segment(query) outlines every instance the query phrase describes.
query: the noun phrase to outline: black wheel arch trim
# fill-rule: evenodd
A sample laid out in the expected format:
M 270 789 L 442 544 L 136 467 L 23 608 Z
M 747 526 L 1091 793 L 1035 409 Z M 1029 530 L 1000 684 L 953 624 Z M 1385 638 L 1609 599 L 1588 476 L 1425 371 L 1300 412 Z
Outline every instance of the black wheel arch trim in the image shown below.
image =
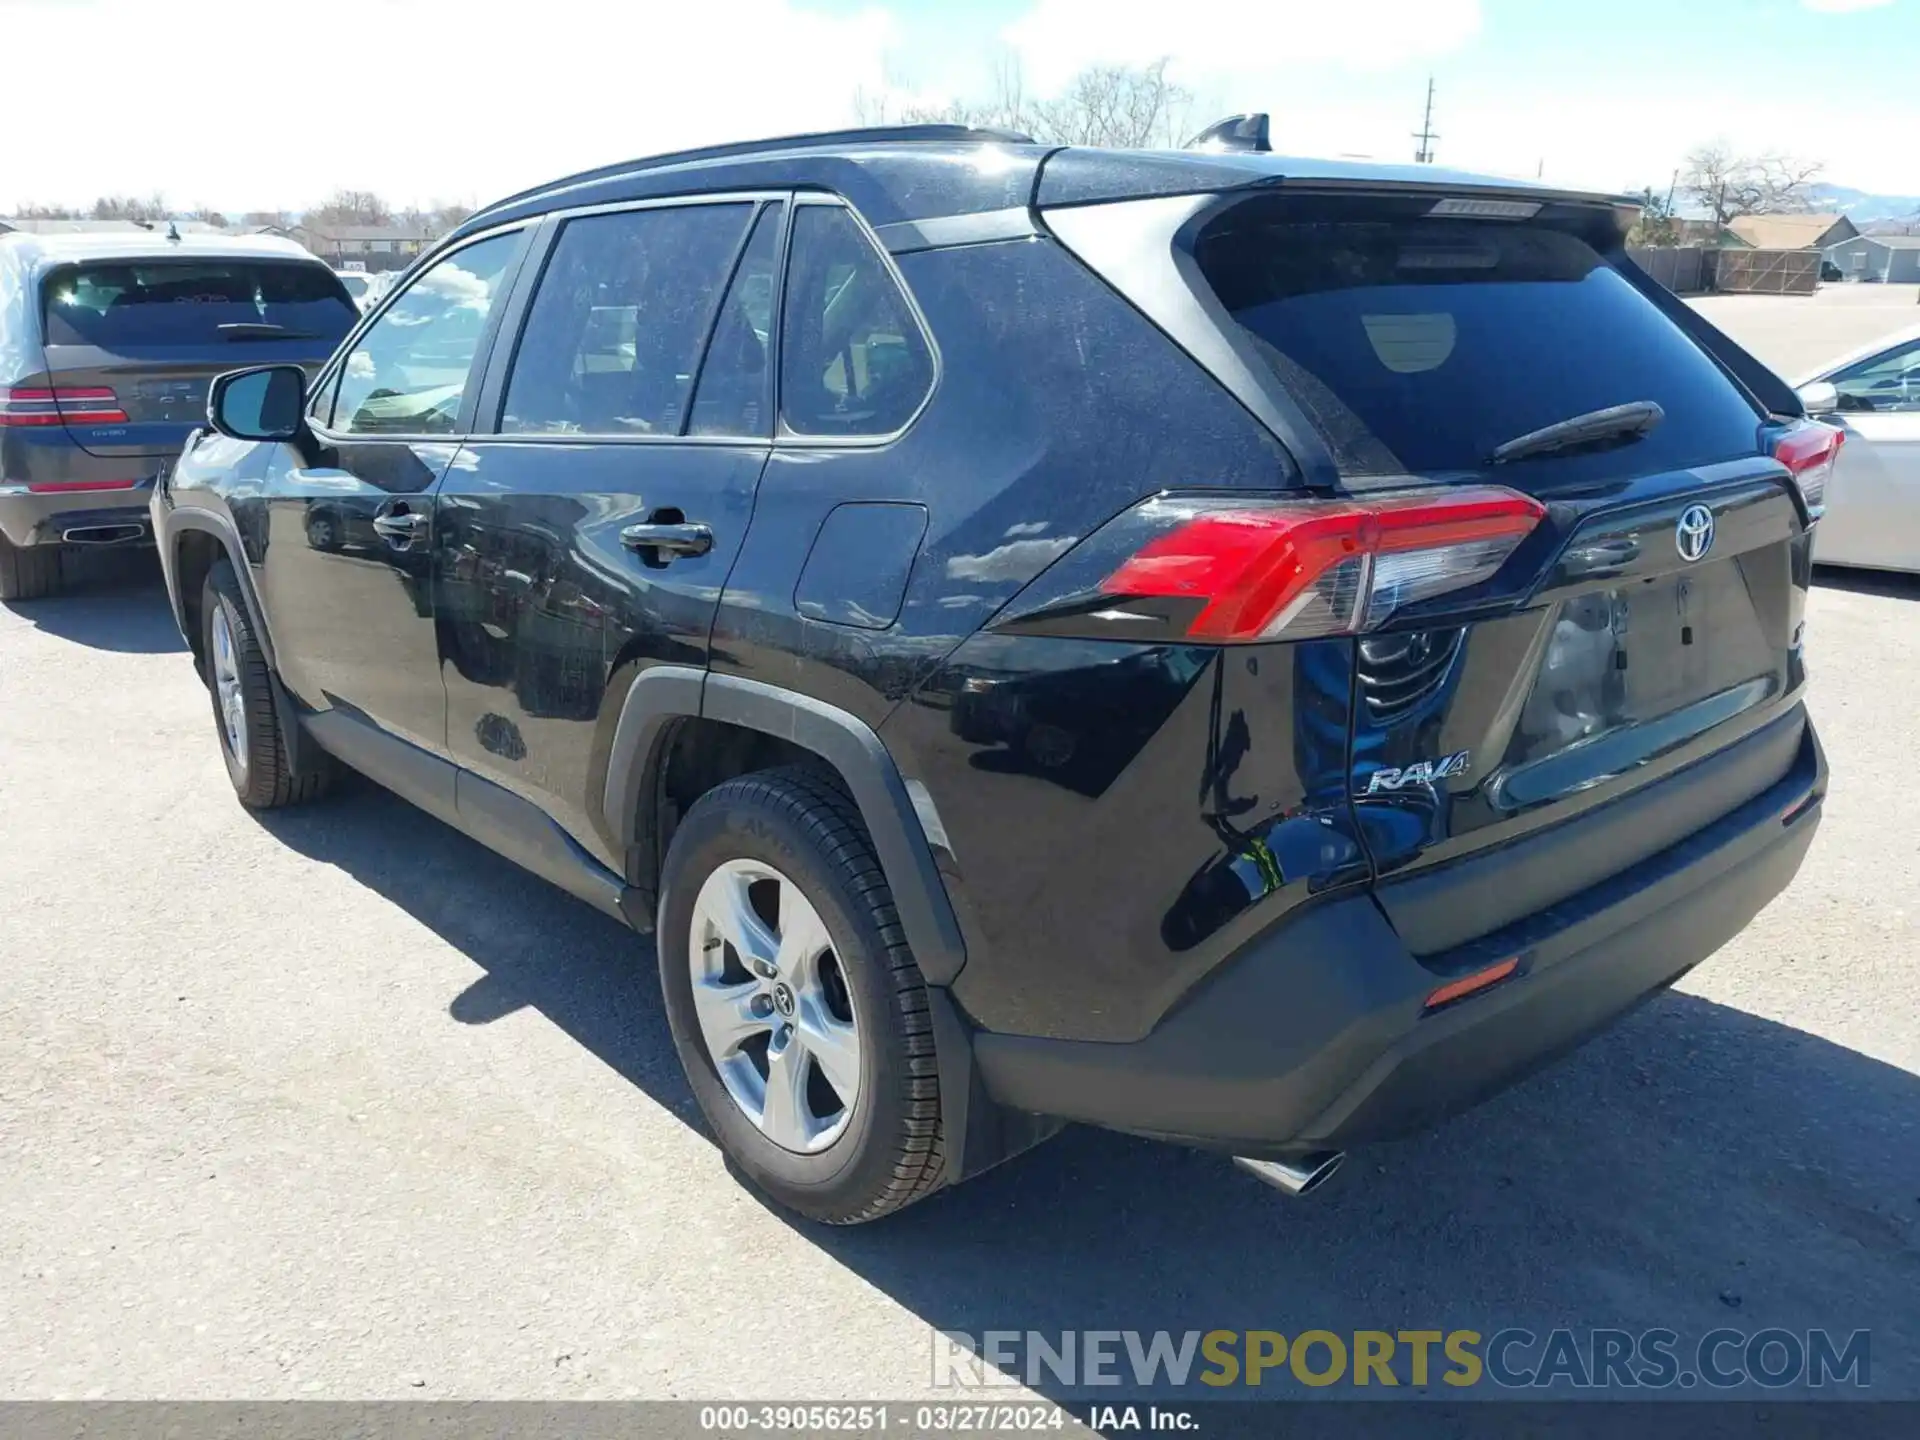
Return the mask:
M 265 609 L 258 596 L 237 527 L 227 516 L 214 510 L 174 506 L 154 528 L 156 545 L 177 626 L 192 649 L 198 645 L 198 638 L 187 632 L 187 598 L 182 592 L 177 571 L 177 543 L 180 532 L 189 530 L 211 535 L 221 547 L 235 578 L 256 640 L 267 663 L 273 701 L 289 763 L 297 769 L 301 765 L 300 748 L 306 737 L 295 705 L 280 678 L 276 651 Z
M 694 717 L 716 720 L 783 739 L 817 755 L 840 775 L 861 812 L 895 901 L 906 936 L 925 979 L 934 986 L 950 985 L 965 963 L 964 941 L 923 827 L 899 770 L 877 734 L 857 717 L 825 702 L 747 678 L 713 674 L 690 666 L 656 665 L 639 674 L 625 696 L 609 755 L 603 800 L 608 828 L 622 850 L 639 844 L 642 787 L 657 783 L 662 744 L 673 722 Z
M 197 508 L 176 507 L 166 517 L 163 530 L 156 534 L 176 621 L 191 645 L 196 637 L 186 634 L 187 598 L 180 588 L 177 575 L 177 543 L 180 532 L 190 530 L 211 535 L 220 543 L 237 578 L 257 640 L 270 667 L 277 672 L 276 652 L 266 614 L 257 594 L 238 529 L 228 517 L 216 511 Z

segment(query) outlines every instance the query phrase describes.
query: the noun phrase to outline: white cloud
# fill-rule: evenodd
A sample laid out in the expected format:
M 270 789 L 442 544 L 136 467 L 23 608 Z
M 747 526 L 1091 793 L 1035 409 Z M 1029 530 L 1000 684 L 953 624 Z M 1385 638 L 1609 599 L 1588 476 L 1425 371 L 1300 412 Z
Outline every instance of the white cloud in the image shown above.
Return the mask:
M 896 21 L 878 2 L 859 12 L 824 15 L 784 0 L 328 0 L 318 5 L 287 0 L 0 0 L 0 28 L 11 63 L 5 83 L 9 114 L 39 116 L 36 142 L 11 144 L 0 178 L 0 214 L 22 201 L 82 203 L 103 192 L 164 193 L 178 207 L 204 202 L 228 209 L 300 208 L 341 186 L 376 190 L 395 202 L 487 199 L 576 169 L 671 148 L 850 124 L 853 92 L 882 84 L 884 54 L 897 39 Z
M 1813 11 L 1823 13 L 1846 13 L 1879 8 L 1891 4 L 1893 0 L 1802 0 L 1803 7 Z
M 1164 0 L 1038 0 L 1032 10 L 1005 28 L 1004 38 L 1020 56 L 1026 74 L 1042 92 L 1055 90 L 1088 64 L 1143 63 L 1170 56 L 1183 80 L 1190 85 L 1273 72 L 1291 64 L 1326 64 L 1358 71 L 1386 69 L 1453 51 L 1475 36 L 1481 25 L 1480 0 L 1226 0 L 1206 0 L 1196 5 L 1167 4 Z

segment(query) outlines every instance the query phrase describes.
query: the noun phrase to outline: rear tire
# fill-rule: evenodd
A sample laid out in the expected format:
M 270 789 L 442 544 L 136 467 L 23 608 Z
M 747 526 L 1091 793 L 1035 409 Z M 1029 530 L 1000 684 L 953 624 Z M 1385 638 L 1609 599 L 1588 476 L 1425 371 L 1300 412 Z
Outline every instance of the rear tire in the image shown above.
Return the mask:
M 0 535 L 0 600 L 32 600 L 52 595 L 60 589 L 62 580 L 61 561 L 62 547 L 53 545 L 18 547 Z
M 218 740 L 231 782 L 240 801 L 250 809 L 272 809 L 316 799 L 330 787 L 335 774 L 334 761 L 309 741 L 300 747 L 306 763 L 297 771 L 291 763 L 273 694 L 273 678 L 257 640 L 231 563 L 221 560 L 207 574 L 202 597 L 203 651 Z
M 657 952 L 668 1018 L 691 1088 L 724 1152 L 750 1181 L 780 1204 L 818 1222 L 847 1225 L 879 1218 L 930 1194 L 943 1183 L 945 1144 L 932 1021 L 923 979 L 910 952 L 884 876 L 853 802 L 831 779 L 808 769 L 788 768 L 742 776 L 702 795 L 675 830 L 663 870 Z M 783 1106 L 775 1103 L 775 1055 L 783 1075 L 795 1077 Z M 751 931 L 744 956 L 728 931 Z M 724 922 L 729 896 L 741 917 Z

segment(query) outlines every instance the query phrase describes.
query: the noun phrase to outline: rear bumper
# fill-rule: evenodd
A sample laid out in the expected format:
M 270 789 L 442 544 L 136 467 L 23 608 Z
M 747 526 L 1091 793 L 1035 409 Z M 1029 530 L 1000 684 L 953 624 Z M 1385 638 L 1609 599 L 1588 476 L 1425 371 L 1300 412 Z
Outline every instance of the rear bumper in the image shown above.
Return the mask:
M 1344 1147 L 1409 1134 L 1487 1097 L 1573 1047 L 1719 949 L 1793 879 L 1818 825 L 1828 769 L 1812 728 L 1798 707 L 1779 722 L 1802 732 L 1796 759 L 1781 780 L 1705 827 L 1565 902 L 1443 956 L 1415 959 L 1371 896 L 1349 897 L 1314 907 L 1252 944 L 1141 1041 L 1111 1044 L 981 1033 L 975 1037 L 976 1062 L 988 1094 L 1009 1108 L 1262 1156 Z M 1508 955 L 1520 957 L 1518 974 L 1494 988 L 1429 1013 L 1424 1001 L 1452 973 L 1480 968 Z M 1662 784 L 1686 783 L 1685 771 Z
M 148 481 L 126 489 L 32 492 L 17 484 L 0 485 L 0 534 L 17 547 L 70 543 L 91 544 L 148 544 L 153 540 L 147 508 L 153 485 Z

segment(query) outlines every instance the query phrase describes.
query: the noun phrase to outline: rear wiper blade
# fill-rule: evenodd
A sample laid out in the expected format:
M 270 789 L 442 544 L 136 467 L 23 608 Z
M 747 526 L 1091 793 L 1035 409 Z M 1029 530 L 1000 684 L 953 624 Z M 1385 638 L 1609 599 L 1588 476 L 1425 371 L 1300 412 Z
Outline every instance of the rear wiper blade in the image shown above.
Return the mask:
M 269 322 L 230 322 L 221 324 L 217 328 L 222 337 L 229 340 L 274 339 L 305 340 L 322 338 L 316 333 L 292 330 L 287 327 Z
M 1545 454 L 1628 443 L 1644 436 L 1664 419 L 1664 409 L 1653 401 L 1640 401 L 1599 409 L 1563 420 L 1508 440 L 1493 450 L 1488 462 L 1496 465 Z

